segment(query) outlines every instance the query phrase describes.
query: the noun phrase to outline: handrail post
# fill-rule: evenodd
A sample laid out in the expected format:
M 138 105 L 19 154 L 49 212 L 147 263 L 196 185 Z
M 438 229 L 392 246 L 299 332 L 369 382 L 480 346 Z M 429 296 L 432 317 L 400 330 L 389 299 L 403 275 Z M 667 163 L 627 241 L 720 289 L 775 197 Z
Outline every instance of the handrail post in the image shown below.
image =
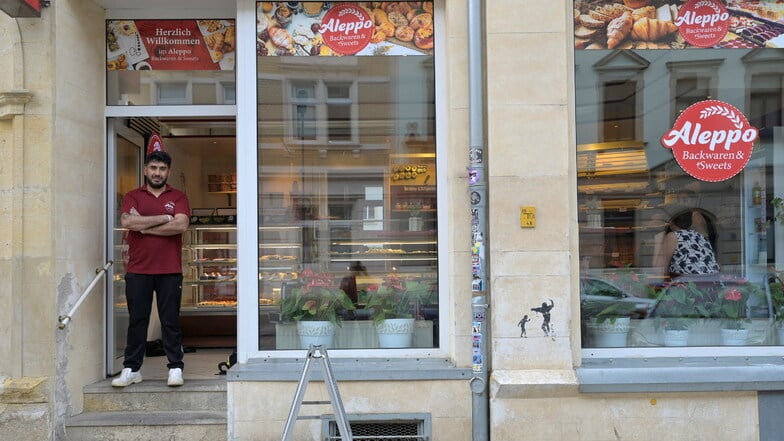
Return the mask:
M 102 276 L 106 274 L 109 268 L 113 265 L 113 261 L 109 260 L 102 268 L 96 268 L 96 275 L 92 281 L 84 291 L 69 312 L 64 316 L 58 316 L 59 326 L 58 324 L 59 329 L 64 329 L 71 320 L 71 318 L 84 300 L 101 278 Z

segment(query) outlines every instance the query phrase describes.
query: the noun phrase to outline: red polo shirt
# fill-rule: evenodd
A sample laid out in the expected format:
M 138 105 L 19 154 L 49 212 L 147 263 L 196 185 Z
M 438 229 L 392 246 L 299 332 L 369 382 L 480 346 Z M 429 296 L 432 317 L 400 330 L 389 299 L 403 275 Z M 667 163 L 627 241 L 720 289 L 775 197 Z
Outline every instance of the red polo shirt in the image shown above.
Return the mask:
M 145 235 L 135 231 L 129 231 L 127 237 L 129 259 L 125 270 L 130 273 L 145 274 L 182 274 L 182 234 L 170 236 Z M 158 198 L 149 192 L 146 184 L 127 193 L 124 198 L 121 213 L 129 213 L 133 207 L 140 215 L 145 216 L 168 214 L 173 216 L 180 213 L 190 216 L 190 209 L 187 197 L 183 192 L 174 188 L 167 184 L 163 193 Z

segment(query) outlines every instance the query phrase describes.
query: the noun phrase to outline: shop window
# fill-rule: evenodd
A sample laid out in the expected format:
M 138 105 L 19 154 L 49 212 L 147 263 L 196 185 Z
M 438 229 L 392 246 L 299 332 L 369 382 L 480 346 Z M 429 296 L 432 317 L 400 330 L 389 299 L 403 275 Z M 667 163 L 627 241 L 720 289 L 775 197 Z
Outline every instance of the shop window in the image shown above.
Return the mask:
M 682 50 L 674 43 L 664 50 L 576 50 L 577 165 L 580 236 L 580 292 L 583 347 L 589 355 L 599 348 L 630 348 L 653 352 L 676 345 L 708 347 L 715 354 L 744 353 L 779 344 L 775 319 L 784 306 L 781 283 L 773 276 L 784 253 L 776 253 L 775 237 L 781 236 L 782 223 L 775 217 L 774 197 L 784 193 L 782 121 L 782 80 L 780 54 L 774 49 L 746 49 Z M 720 104 L 707 112 L 724 112 L 735 121 L 741 120 L 721 103 L 729 103 L 760 132 L 746 166 L 734 176 L 713 180 L 692 169 L 687 172 L 661 140 L 688 107 L 706 100 L 715 100 Z M 665 259 L 668 233 L 677 229 L 695 231 L 693 238 L 712 253 L 710 269 L 688 270 Z M 722 340 L 722 329 L 731 325 L 745 329 L 743 339 L 732 342 Z M 677 341 L 675 330 L 685 330 Z
M 303 330 L 315 320 L 339 322 L 327 346 L 332 349 L 438 348 L 439 301 L 436 144 L 435 139 L 435 70 L 426 14 L 416 41 L 407 43 L 392 38 L 366 41 L 359 52 L 343 53 L 344 45 L 328 46 L 329 35 L 307 34 L 343 8 L 350 8 L 349 18 L 367 13 L 368 21 L 381 3 L 318 3 L 284 3 L 258 2 L 257 18 L 259 245 L 259 350 L 302 349 L 320 330 Z M 394 342 L 383 330 L 396 317 L 404 322 L 392 325 L 395 334 L 405 334 L 402 341 Z M 433 10 L 431 2 L 423 2 L 418 8 Z M 347 45 L 363 36 L 359 35 L 343 41 Z M 270 26 L 281 21 L 289 25 Z
M 156 103 L 161 104 L 188 104 L 190 101 L 191 90 L 188 83 L 183 83 L 177 82 L 175 83 L 159 83 L 156 85 L 157 97 Z

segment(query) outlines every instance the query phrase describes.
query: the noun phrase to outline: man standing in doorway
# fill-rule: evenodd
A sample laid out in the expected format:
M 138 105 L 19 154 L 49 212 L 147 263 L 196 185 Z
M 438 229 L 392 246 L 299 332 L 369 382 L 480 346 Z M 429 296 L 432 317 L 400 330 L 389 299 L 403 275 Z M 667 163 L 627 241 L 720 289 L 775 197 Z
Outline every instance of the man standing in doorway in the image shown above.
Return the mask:
M 112 381 L 112 386 L 123 387 L 143 381 L 140 371 L 145 353 L 148 328 L 154 291 L 161 325 L 164 350 L 168 360 L 168 386 L 181 386 L 183 382 L 183 358 L 182 337 L 179 324 L 180 305 L 182 293 L 182 233 L 188 230 L 190 211 L 187 195 L 167 184 L 172 158 L 164 151 L 154 151 L 145 158 L 144 169 L 145 184 L 127 193 L 124 198 L 121 213 L 121 225 L 128 230 L 129 257 L 125 274 L 127 307 L 129 312 L 129 321 L 126 347 L 124 353 L 124 367 L 120 375 Z

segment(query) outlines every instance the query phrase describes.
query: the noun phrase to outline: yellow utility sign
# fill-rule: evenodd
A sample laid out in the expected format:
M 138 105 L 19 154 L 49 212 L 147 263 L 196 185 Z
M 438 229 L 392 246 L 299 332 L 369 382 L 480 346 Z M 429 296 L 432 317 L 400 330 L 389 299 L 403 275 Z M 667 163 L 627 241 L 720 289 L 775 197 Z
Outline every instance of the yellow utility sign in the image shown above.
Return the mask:
M 524 206 L 520 208 L 520 228 L 534 228 L 536 225 L 536 211 L 535 207 L 531 206 Z

